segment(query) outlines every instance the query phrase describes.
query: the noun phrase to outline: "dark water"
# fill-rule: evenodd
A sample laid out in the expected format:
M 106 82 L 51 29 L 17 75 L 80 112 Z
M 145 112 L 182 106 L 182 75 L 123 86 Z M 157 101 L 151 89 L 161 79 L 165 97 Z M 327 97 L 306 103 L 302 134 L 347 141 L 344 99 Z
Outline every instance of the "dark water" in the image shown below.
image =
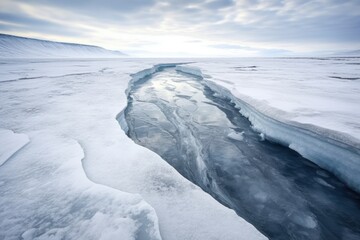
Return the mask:
M 190 75 L 178 73 L 173 69 L 166 69 L 149 79 L 145 79 L 132 89 L 129 98 L 129 104 L 125 112 L 125 117 L 129 127 L 128 135 L 137 143 L 150 149 L 157 153 L 184 176 L 202 188 L 220 202 L 231 208 L 271 239 L 360 239 L 360 196 L 352 191 L 330 173 L 318 167 L 288 148 L 263 140 L 259 134 L 252 129 L 250 124 L 228 100 L 217 97 L 215 93 L 203 85 L 202 80 Z

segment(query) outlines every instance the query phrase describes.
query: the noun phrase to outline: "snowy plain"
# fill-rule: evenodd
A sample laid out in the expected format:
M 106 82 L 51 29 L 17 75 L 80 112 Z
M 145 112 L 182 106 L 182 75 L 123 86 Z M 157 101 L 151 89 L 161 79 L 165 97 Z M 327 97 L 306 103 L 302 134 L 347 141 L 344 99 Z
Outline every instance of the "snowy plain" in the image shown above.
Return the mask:
M 126 136 L 116 120 L 116 116 L 127 104 L 125 92 L 132 74 L 161 62 L 171 62 L 175 60 L 157 59 L 66 59 L 24 59 L 20 60 L 1 59 L 0 64 L 0 125 L 2 137 L 15 142 L 7 154 L 0 169 L 0 238 L 5 239 L 186 239 L 264 239 L 266 238 L 251 225 L 184 178 L 156 154 L 147 149 L 137 145 Z
M 206 80 L 211 81 L 230 90 L 233 95 L 249 102 L 269 115 L 275 114 L 282 119 L 309 126 L 316 126 L 342 136 L 357 148 L 360 139 L 359 109 L 360 95 L 360 58 L 302 59 L 260 58 L 224 59 L 126 59 L 0 59 L 0 143 L 11 143 L 9 149 L 1 147 L 0 186 L 0 237 L 6 239 L 63 239 L 112 239 L 116 237 L 123 239 L 264 239 L 265 237 L 233 211 L 223 206 L 199 188 L 185 179 L 155 153 L 134 143 L 119 126 L 116 117 L 127 105 L 126 91 L 132 74 L 160 63 L 179 62 L 192 62 L 188 66 L 200 68 Z

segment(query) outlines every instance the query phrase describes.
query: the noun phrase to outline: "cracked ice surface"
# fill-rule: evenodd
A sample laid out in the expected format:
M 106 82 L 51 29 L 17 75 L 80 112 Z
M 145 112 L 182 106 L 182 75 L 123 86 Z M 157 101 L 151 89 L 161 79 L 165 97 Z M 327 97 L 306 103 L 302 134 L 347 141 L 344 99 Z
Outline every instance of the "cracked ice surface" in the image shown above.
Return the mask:
M 0 127 L 29 136 L 31 141 L 10 158 L 0 168 L 0 238 L 9 239 L 100 239 L 160 239 L 160 234 L 163 239 L 258 239 L 264 238 L 254 227 L 239 217 L 231 210 L 221 205 L 197 187 L 186 180 L 156 154 L 132 142 L 120 128 L 114 116 L 128 104 L 124 92 L 130 79 L 129 74 L 151 67 L 160 60 L 86 60 L 1 60 L 0 113 Z
M 230 90 L 233 95 L 250 103 L 268 114 L 279 116 L 284 119 L 317 126 L 336 131 L 351 137 L 359 143 L 360 139 L 360 113 L 358 104 L 360 100 L 360 58 L 294 58 L 290 59 L 284 58 L 242 58 L 240 59 L 206 59 L 190 65 L 199 67 L 204 74 L 211 76 L 210 80 Z

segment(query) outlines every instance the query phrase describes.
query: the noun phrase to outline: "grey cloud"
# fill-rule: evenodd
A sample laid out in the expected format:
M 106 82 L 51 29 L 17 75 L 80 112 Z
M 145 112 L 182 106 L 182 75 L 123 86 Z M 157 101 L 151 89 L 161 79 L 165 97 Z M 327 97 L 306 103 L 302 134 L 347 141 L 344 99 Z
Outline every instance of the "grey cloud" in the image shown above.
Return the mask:
M 234 6 L 235 2 L 232 0 L 215 0 L 205 4 L 205 7 L 211 9 L 220 9 L 232 6 Z
M 192 36 L 196 38 L 214 41 L 214 39 L 221 42 L 228 40 L 235 42 L 247 41 L 252 42 L 293 43 L 332 42 L 342 44 L 360 42 L 360 0 L 324 0 L 320 1 L 304 0 L 271 1 L 261 0 L 244 0 L 240 1 L 226 0 L 174 0 L 170 1 L 164 0 L 108 0 L 104 1 L 86 0 L 75 1 L 65 0 L 54 1 L 46 0 L 13 0 L 14 5 L 18 2 L 29 3 L 63 9 L 71 12 L 78 17 L 80 22 L 86 20 L 89 25 L 99 23 L 103 26 L 117 27 L 120 31 L 124 26 L 140 30 L 144 28 L 158 30 L 159 25 L 165 20 L 168 33 L 174 32 L 187 34 L 188 29 L 196 29 Z M 23 25 L 23 29 L 29 29 L 43 33 L 52 33 L 57 30 L 61 34 L 68 34 L 73 33 L 78 36 L 82 35 L 81 29 L 63 27 L 63 26 L 28 16 L 24 12 L 8 13 L 4 10 L 0 14 L 0 19 L 4 21 Z M 210 47 L 229 49 L 239 49 L 250 50 L 245 47 L 228 44 L 215 44 Z M 3 24 L 0 28 L 7 31 L 11 26 Z M 245 17 L 239 20 L 236 15 L 245 13 Z M 278 52 L 283 50 L 274 50 Z
M 86 36 L 81 32 L 75 29 L 68 28 L 60 24 L 54 23 L 39 19 L 36 19 L 29 16 L 23 15 L 25 14 L 19 15 L 8 13 L 0 12 L 0 21 L 5 22 L 1 24 L 1 28 L 4 32 L 5 30 L 28 31 L 35 31 L 48 34 L 60 35 L 71 36 Z
M 13 28 L 13 26 L 6 24 L 0 23 L 0 31 L 11 31 Z
M 247 12 L 247 20 L 254 20 L 249 23 L 246 21 L 242 22 L 230 21 L 214 26 L 210 25 L 206 26 L 206 32 L 217 37 L 225 36 L 229 38 L 248 41 L 267 42 L 293 42 L 297 43 L 306 42 L 331 42 L 335 43 L 348 42 L 360 42 L 360 17 L 355 14 L 346 14 L 351 11 L 351 1 L 328 1 L 330 7 L 324 1 L 315 3 L 307 2 L 312 7 L 305 7 L 304 1 L 297 1 L 291 0 L 290 4 L 282 6 L 273 4 L 267 8 L 249 5 L 244 5 L 244 11 Z M 299 8 L 308 9 L 305 13 Z M 353 8 L 360 8 L 355 3 Z M 263 4 L 259 0 L 258 4 Z
M 282 56 L 288 56 L 295 55 L 294 52 L 288 50 L 280 49 L 262 49 L 258 51 L 260 52 L 259 53 L 263 56 L 271 57 Z
M 22 2 L 27 4 L 31 3 L 40 6 L 47 6 L 61 9 L 83 16 L 94 19 L 101 22 L 105 22 L 121 24 L 127 24 L 129 20 L 129 17 L 134 17 L 134 14 L 139 13 L 139 16 L 145 16 L 149 14 L 147 10 L 156 5 L 156 0 L 104 0 L 100 1 L 92 0 L 61 0 L 57 1 L 47 0 L 14 0 L 14 2 Z M 132 19 L 136 21 L 136 18 Z
M 40 4 L 44 5 L 51 6 L 78 11 L 83 11 L 88 12 L 94 14 L 97 12 L 107 11 L 122 12 L 134 12 L 155 5 L 156 1 L 154 0 L 103 0 L 99 1 L 93 0 L 60 0 L 56 1 L 48 0 L 16 0 L 20 2 Z
M 233 49 L 250 50 L 254 50 L 254 48 L 243 46 L 232 44 L 212 44 L 214 45 L 209 45 L 210 47 L 222 49 Z
M 24 14 L 19 15 L 19 14 L 8 13 L 4 12 L 0 12 L 0 20 L 4 21 L 5 22 L 9 22 L 13 23 L 26 25 L 31 26 L 39 26 L 50 25 L 50 23 L 46 21 L 38 19 L 23 15 Z
M 293 52 L 287 50 L 281 49 L 269 49 L 257 48 L 245 46 L 238 45 L 234 44 L 229 44 L 223 43 L 221 44 L 217 44 L 209 45 L 209 47 L 221 49 L 236 50 L 241 50 L 257 52 L 265 56 L 280 56 L 289 55 L 293 53 Z

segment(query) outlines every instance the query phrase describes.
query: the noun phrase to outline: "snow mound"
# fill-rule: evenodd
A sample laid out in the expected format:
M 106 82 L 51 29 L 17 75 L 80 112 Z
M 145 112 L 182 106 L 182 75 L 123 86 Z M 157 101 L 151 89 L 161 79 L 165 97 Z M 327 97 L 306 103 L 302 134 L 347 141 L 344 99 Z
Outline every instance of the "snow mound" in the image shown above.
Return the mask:
M 1 145 L 0 152 L 0 166 L 4 164 L 7 160 L 23 147 L 29 142 L 29 139 L 27 135 L 23 134 L 17 134 L 10 130 L 0 128 L 0 147 Z
M 21 37 L 14 36 L 10 35 L 0 34 L 0 58 L 113 58 L 122 57 L 126 55 L 118 51 L 113 51 L 102 48 L 97 46 L 68 43 L 58 42 L 43 40 Z

